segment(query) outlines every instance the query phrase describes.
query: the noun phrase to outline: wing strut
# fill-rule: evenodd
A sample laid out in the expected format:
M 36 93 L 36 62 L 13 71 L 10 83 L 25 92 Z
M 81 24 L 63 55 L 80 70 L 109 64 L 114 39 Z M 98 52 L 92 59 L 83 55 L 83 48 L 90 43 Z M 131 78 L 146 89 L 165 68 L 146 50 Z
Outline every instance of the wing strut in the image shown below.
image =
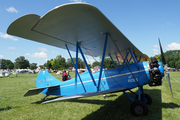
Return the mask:
M 98 84 L 97 91 L 99 91 L 100 84 L 101 80 L 102 72 L 104 61 L 106 50 L 106 49 L 108 38 L 109 33 L 107 31 L 106 35 L 105 40 L 103 53 L 101 65 L 100 71 Z
M 70 57 L 74 66 L 75 69 L 76 67 L 75 63 L 74 65 L 74 60 L 72 58 L 71 54 L 67 45 L 66 43 L 65 45 L 66 47 Z M 86 90 L 83 83 L 81 78 L 76 68 L 76 71 L 78 75 L 82 85 L 85 92 L 86 92 Z
M 90 69 L 85 58 L 81 48 L 78 42 L 77 43 L 77 47 L 76 45 L 77 48 L 78 49 L 79 49 L 83 59 L 87 68 L 92 79 L 95 86 L 97 87 L 96 83 Z M 77 50 L 76 53 L 77 55 L 78 53 L 77 54 L 78 50 Z M 77 57 L 76 57 L 76 59 L 79 59 Z M 77 60 L 76 60 L 76 61 L 77 61 Z
M 136 59 L 130 49 L 129 50 L 129 51 L 134 61 L 135 64 L 137 62 Z
M 119 53 L 119 55 L 120 53 L 124 62 L 125 60 L 124 56 L 123 56 L 115 43 L 115 42 L 112 36 L 110 34 L 111 39 Z M 127 67 L 131 73 L 138 86 L 140 86 L 138 82 L 135 78 L 131 70 L 127 64 L 127 66 Z M 129 50 L 129 51 L 132 56 L 134 60 L 134 62 L 136 62 L 130 49 Z M 128 64 L 126 62 L 124 63 Z M 128 54 L 129 54 L 129 53 L 128 52 Z
M 115 67 L 116 67 L 116 64 L 115 64 L 113 59 L 110 53 L 109 55 L 110 57 Z

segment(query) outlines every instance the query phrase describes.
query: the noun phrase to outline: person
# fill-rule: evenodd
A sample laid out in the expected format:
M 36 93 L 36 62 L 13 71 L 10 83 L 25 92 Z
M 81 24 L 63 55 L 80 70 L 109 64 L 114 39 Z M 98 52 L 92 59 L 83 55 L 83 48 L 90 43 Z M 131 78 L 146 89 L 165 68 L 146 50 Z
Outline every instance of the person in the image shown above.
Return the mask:
M 95 66 L 94 69 L 94 73 L 98 71 L 99 70 L 98 66 Z
M 62 79 L 63 83 L 64 81 L 68 80 L 68 75 L 65 70 L 64 72 L 63 70 Z

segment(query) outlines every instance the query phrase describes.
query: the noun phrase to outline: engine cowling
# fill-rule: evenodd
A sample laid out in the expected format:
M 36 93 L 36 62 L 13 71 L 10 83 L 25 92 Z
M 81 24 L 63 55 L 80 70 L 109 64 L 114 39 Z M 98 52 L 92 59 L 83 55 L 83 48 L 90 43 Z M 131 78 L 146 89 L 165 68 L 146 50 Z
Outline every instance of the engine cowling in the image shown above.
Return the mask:
M 151 83 L 148 85 L 153 86 L 158 86 L 162 85 L 162 77 L 160 69 L 159 71 L 159 67 L 158 60 L 156 58 L 152 58 L 150 64 L 149 62 L 150 70 L 149 71 L 151 79 Z

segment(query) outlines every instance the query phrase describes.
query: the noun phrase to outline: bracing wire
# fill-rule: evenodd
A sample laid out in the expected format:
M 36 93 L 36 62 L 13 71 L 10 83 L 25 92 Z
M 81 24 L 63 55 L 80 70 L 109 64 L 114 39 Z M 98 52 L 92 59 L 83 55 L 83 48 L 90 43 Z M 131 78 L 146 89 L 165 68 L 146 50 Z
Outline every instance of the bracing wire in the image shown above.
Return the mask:
M 123 87 L 112 77 L 112 73 L 111 75 L 108 71 L 104 71 L 104 72 L 108 73 L 111 78 L 121 87 Z M 97 61 L 96 58 L 95 58 L 88 52 L 89 51 L 85 49 L 86 52 L 89 53 L 90 56 L 93 57 L 94 60 Z M 83 43 L 79 44 L 84 48 L 86 48 L 81 44 Z M 101 82 L 102 87 L 103 85 L 101 80 Z M 100 66 L 99 65 L 99 67 L 100 67 Z

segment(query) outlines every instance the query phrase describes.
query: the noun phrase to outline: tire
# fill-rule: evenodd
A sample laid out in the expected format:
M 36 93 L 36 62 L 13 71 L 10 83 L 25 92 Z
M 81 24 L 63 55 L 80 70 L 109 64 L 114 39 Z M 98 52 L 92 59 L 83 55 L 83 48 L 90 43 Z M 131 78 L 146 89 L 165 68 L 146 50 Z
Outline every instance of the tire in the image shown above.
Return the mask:
M 134 101 L 131 105 L 131 113 L 136 116 L 138 116 L 147 115 L 149 110 L 148 111 L 148 107 L 147 104 L 142 101 Z
M 150 105 L 152 104 L 152 98 L 147 94 L 142 94 L 141 96 L 141 100 L 147 104 Z

